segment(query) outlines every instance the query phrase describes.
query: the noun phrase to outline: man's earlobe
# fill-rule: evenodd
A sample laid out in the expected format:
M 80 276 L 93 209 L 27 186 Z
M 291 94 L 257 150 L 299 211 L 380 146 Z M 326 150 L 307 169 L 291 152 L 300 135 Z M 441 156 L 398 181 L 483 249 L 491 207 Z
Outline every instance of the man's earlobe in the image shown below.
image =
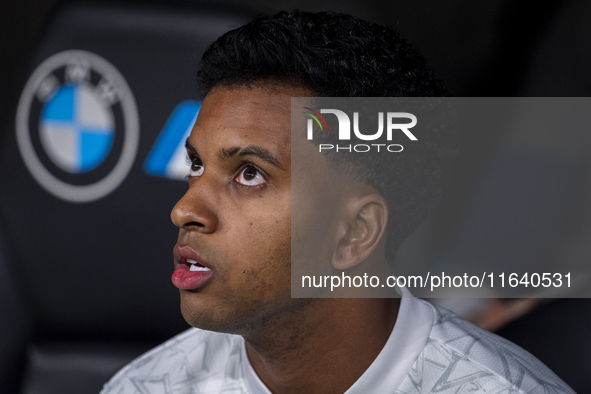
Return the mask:
M 351 201 L 346 210 L 346 214 L 339 226 L 339 239 L 331 261 L 334 268 L 341 270 L 350 268 L 358 264 L 367 259 L 376 248 L 382 237 L 386 228 L 388 217 L 388 212 L 387 205 L 383 197 L 378 194 L 369 194 Z

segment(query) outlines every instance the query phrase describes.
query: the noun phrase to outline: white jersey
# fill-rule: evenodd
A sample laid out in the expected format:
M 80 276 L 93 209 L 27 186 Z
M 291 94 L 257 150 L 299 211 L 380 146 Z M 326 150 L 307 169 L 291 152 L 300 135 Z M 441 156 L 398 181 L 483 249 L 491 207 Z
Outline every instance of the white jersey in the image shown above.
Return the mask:
M 436 393 L 442 394 L 477 393 L 575 393 L 565 383 L 529 353 L 512 343 L 467 322 L 453 313 L 416 298 L 402 298 L 396 324 L 384 348 L 363 375 L 347 390 L 345 394 Z M 138 358 L 118 372 L 104 387 L 100 394 L 271 394 L 256 374 L 247 358 L 244 339 L 239 336 L 212 332 L 191 328 Z

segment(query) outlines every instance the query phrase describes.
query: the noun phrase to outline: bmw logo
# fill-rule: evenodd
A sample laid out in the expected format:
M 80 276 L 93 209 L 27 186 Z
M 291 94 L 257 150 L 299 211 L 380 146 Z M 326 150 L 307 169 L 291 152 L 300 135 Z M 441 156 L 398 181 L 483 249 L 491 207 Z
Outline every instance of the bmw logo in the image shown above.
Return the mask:
M 27 82 L 19 101 L 16 120 L 17 142 L 25 165 L 39 184 L 52 194 L 66 201 L 81 203 L 97 200 L 109 194 L 123 182 L 135 160 L 139 139 L 139 127 L 138 112 L 132 92 L 123 77 L 115 67 L 102 57 L 83 50 L 70 50 L 55 54 L 39 65 Z

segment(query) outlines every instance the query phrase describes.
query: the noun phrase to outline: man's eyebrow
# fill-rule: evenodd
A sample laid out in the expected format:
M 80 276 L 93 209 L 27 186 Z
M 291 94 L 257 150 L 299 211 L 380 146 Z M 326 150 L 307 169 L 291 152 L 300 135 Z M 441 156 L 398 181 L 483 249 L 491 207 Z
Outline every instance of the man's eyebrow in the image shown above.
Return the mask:
M 239 157 L 244 156 L 254 156 L 280 169 L 284 169 L 284 168 L 279 161 L 270 151 L 265 148 L 258 146 L 252 145 L 244 147 L 239 147 L 223 148 L 218 151 L 218 157 L 222 160 L 237 156 Z

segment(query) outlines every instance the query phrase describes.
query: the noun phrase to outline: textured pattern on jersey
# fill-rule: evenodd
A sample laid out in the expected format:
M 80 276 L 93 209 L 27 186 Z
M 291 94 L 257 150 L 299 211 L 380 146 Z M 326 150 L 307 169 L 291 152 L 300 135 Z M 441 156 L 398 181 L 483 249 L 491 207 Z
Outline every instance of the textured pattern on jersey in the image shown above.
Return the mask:
M 135 360 L 113 377 L 110 382 L 105 385 L 101 393 L 121 394 L 247 394 L 241 370 L 241 349 L 235 336 L 193 329 L 189 329 Z
M 516 393 L 575 393 L 558 378 L 558 377 L 529 353 L 510 342 L 494 334 L 480 329 L 447 310 L 433 307 L 436 317 L 428 342 L 396 393 L 401 394 L 454 393 L 501 393 L 505 394 Z
M 379 394 L 425 394 L 429 393 L 450 394 L 500 394 L 523 393 L 574 394 L 574 392 L 546 367 L 526 351 L 500 337 L 480 329 L 447 310 L 435 307 L 421 300 L 414 299 L 415 307 L 428 307 L 434 312 L 433 325 L 427 342 L 400 386 Z M 239 336 L 204 331 L 192 328 L 135 360 L 115 375 L 103 389 L 102 394 L 262 394 L 248 392 L 242 369 L 243 341 Z M 370 386 L 354 391 L 350 390 L 345 394 L 373 394 Z

